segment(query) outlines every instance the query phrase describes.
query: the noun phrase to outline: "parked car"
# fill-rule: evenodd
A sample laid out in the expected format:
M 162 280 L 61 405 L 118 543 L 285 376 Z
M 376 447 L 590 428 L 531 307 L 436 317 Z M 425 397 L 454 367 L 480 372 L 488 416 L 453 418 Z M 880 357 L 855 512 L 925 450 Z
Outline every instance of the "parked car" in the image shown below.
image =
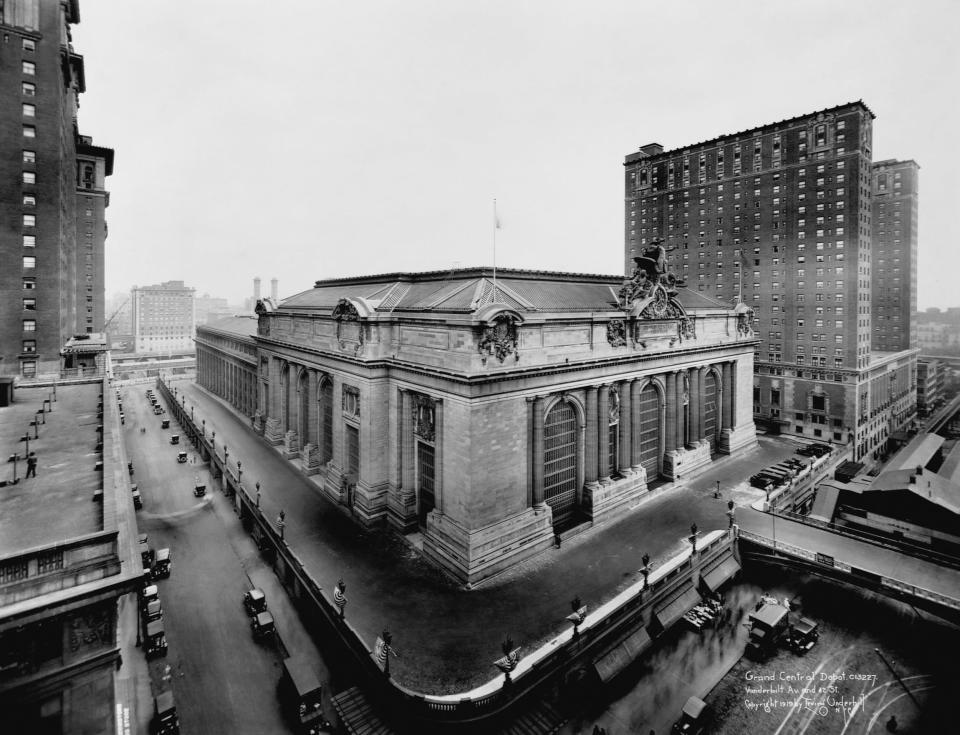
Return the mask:
M 243 601 L 244 606 L 248 615 L 252 617 L 262 612 L 266 611 L 267 607 L 266 597 L 263 591 L 258 588 L 252 588 L 244 594 Z
M 165 636 L 165 632 L 162 620 L 158 620 L 147 624 L 147 631 L 146 640 L 144 644 L 144 649 L 148 660 L 158 657 L 167 655 L 167 644 Z
M 275 633 L 275 623 L 271 612 L 264 611 L 253 617 L 251 621 L 251 627 L 254 638 L 259 639 L 267 638 Z
M 673 733 L 681 733 L 685 735 L 700 735 L 706 732 L 707 720 L 707 709 L 704 701 L 696 697 L 690 697 L 687 701 L 682 709 L 680 719 L 673 725 Z
M 177 463 L 186 463 L 188 460 L 188 455 L 187 451 L 179 451 L 177 457 Z
M 164 548 L 157 551 L 154 564 L 152 568 L 152 575 L 154 579 L 167 578 L 170 576 L 172 565 L 171 553 L 169 548 Z
M 791 648 L 795 653 L 800 654 L 805 653 L 814 647 L 819 638 L 818 624 L 802 616 L 799 621 L 791 627 L 789 635 L 789 644 Z
M 169 429 L 170 427 L 170 420 L 168 419 L 162 419 L 161 424 L 161 428 L 164 429 Z
M 179 735 L 180 731 L 178 717 L 173 695 L 169 689 L 157 695 L 154 700 L 154 712 L 150 726 L 151 735 Z
M 147 623 L 161 620 L 163 616 L 163 612 L 161 603 L 159 599 L 154 599 L 145 606 L 144 613 L 144 618 Z

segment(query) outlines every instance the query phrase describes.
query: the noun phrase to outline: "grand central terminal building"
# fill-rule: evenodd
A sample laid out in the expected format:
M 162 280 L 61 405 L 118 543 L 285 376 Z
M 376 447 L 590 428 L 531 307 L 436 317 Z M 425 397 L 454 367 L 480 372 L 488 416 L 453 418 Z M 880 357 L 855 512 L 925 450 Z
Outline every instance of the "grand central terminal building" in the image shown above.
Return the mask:
M 677 285 L 662 255 L 639 258 L 632 278 L 533 271 L 476 269 L 332 279 L 278 303 L 268 298 L 257 302 L 257 319 L 239 317 L 197 328 L 198 382 L 251 418 L 254 428 L 320 486 L 325 494 L 367 525 L 389 524 L 404 533 L 421 532 L 425 555 L 466 584 L 484 579 L 554 544 L 556 536 L 587 524 L 599 525 L 636 504 L 658 484 L 697 472 L 716 458 L 756 444 L 752 408 L 754 338 L 752 312 L 743 304 L 733 307 Z

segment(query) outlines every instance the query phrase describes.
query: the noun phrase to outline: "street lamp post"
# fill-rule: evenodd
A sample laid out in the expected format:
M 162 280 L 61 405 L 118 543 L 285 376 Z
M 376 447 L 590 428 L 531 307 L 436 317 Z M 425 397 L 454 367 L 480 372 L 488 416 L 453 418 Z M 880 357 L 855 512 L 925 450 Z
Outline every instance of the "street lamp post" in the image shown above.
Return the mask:
M 728 509 L 727 513 L 729 521 L 729 528 L 733 529 L 734 521 L 734 509 L 735 505 L 732 499 L 727 502 Z
M 578 595 L 570 601 L 572 613 L 565 618 L 574 624 L 573 639 L 579 638 L 579 625 L 583 623 L 586 615 L 587 607 L 584 605 Z
M 720 490 L 720 482 L 718 479 L 716 482 L 716 491 L 715 489 L 714 497 L 719 499 L 721 497 Z
M 203 419 L 202 422 L 202 436 L 205 440 L 205 419 Z
M 241 463 L 238 459 L 237 465 L 238 469 L 237 476 L 237 480 L 238 484 L 240 484 L 242 475 Z
M 284 540 L 285 518 L 285 513 L 282 509 L 279 513 L 277 520 L 277 524 L 279 531 L 281 541 Z
M 261 485 L 258 480 L 255 485 L 256 489 L 256 506 L 258 510 L 260 507 Z
M 696 554 L 696 544 L 698 529 L 697 524 L 691 524 L 691 534 L 689 538 L 692 546 L 692 555 Z
M 224 466 L 226 470 L 226 466 L 228 457 L 228 447 L 225 443 L 224 448 Z
M 345 607 L 347 603 L 347 599 L 345 595 L 346 586 L 342 578 L 340 578 L 334 590 L 334 604 L 338 607 L 340 614 L 340 619 L 344 618 Z
M 650 571 L 650 559 L 649 554 L 645 553 L 643 554 L 642 559 L 643 566 L 641 570 L 644 580 L 644 590 L 648 589 L 648 578 Z

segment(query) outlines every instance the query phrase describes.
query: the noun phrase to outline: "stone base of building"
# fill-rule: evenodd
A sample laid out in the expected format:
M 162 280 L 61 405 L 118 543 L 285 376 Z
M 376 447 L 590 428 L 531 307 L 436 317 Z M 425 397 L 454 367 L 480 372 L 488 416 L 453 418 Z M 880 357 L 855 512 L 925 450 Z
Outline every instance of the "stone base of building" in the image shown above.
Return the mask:
M 300 453 L 301 470 L 308 476 L 317 475 L 320 471 L 322 466 L 320 462 L 320 454 L 318 449 L 315 445 L 308 443 L 303 448 Z
M 267 418 L 265 423 L 264 436 L 268 443 L 275 446 L 283 443 L 283 434 L 281 425 L 279 419 L 273 418 Z
M 300 448 L 298 435 L 296 431 L 288 430 L 284 436 L 283 444 L 284 443 L 283 457 L 287 459 L 291 459 L 299 456 Z
M 416 503 L 416 494 L 411 490 L 402 490 L 389 492 L 387 503 L 387 522 L 400 532 L 405 534 L 417 530 L 419 523 L 418 511 Z
M 555 541 L 551 509 L 545 505 L 537 509 L 531 508 L 484 528 L 473 530 L 466 529 L 448 516 L 433 510 L 427 517 L 423 550 L 426 557 L 465 584 L 473 585 L 553 546 Z
M 721 452 L 730 454 L 757 446 L 756 429 L 754 424 L 752 422 L 738 426 L 734 429 L 724 429 L 721 434 L 719 447 Z
M 608 483 L 594 484 L 589 485 L 584 488 L 583 506 L 594 524 L 602 523 L 610 519 L 612 513 L 617 510 L 631 505 L 648 490 L 645 469 L 641 467 L 637 470 L 630 470 L 628 475 Z
M 705 441 L 694 446 L 672 451 L 666 454 L 664 458 L 662 474 L 667 478 L 675 481 L 700 470 L 712 463 L 712 453 L 710 443 Z
M 382 525 L 387 517 L 387 483 L 376 486 L 370 486 L 361 481 L 352 486 L 348 499 L 351 511 L 358 522 L 367 527 Z

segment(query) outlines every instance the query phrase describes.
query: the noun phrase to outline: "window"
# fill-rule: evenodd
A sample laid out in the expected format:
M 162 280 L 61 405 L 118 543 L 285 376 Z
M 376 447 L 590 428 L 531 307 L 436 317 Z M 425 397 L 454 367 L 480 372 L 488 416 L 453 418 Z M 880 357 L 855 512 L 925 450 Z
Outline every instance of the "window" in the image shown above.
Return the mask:
M 22 202 L 23 206 L 27 206 L 31 207 L 36 205 L 36 197 L 33 195 L 23 195 Z
M 33 298 L 23 298 L 23 309 L 25 310 L 36 311 L 36 300 Z
M 32 269 L 36 267 L 36 256 L 23 256 L 23 267 L 27 269 Z
M 36 88 L 35 84 L 27 82 L 22 82 L 22 95 L 32 97 L 36 95 Z
M 36 287 L 36 283 L 34 278 L 23 278 L 22 286 L 24 290 L 34 290 Z
M 29 52 L 33 52 L 36 50 L 35 43 L 33 39 L 24 38 L 22 41 L 22 47 L 23 51 Z
M 22 131 L 23 129 L 23 137 L 27 138 L 31 138 L 31 139 L 36 137 L 36 130 L 34 126 L 24 125 Z
M 22 340 L 22 353 L 36 353 L 36 340 Z
M 23 162 L 26 163 L 32 164 L 36 163 L 36 155 L 35 151 L 29 150 L 23 150 Z
M 36 184 L 36 173 L 32 172 L 24 171 L 22 174 L 22 182 L 25 184 Z
M 36 332 L 36 320 L 23 320 L 23 332 Z
M 35 75 L 36 69 L 35 63 L 28 61 L 22 61 L 22 72 L 27 75 Z
M 35 117 L 36 111 L 35 105 L 28 103 L 22 103 L 22 112 L 23 116 L 28 117 Z
M 35 247 L 36 243 L 36 239 L 34 235 L 23 235 L 23 243 L 22 243 L 24 247 Z
M 36 216 L 32 214 L 23 214 L 23 226 L 28 227 L 34 227 L 36 223 Z

